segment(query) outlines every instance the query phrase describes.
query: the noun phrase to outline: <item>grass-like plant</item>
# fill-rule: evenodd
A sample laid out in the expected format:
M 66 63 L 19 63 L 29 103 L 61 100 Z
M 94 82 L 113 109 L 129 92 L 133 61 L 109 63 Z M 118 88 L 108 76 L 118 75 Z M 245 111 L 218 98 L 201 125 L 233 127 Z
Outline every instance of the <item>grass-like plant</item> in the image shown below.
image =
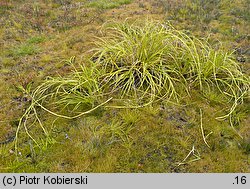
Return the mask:
M 104 38 L 102 38 L 96 43 L 99 48 L 95 49 L 96 51 L 94 58 L 97 57 L 96 62 L 102 65 L 106 73 L 103 77 L 104 85 L 113 91 L 119 91 L 122 97 L 132 98 L 140 100 L 147 99 L 151 102 L 156 99 L 154 98 L 157 96 L 177 99 L 178 94 L 176 88 L 177 83 L 184 84 L 179 81 L 184 79 L 178 69 L 172 68 L 174 66 L 168 63 L 173 60 L 167 36 L 166 29 L 160 25 L 147 22 L 144 27 L 134 25 L 130 25 L 126 23 L 121 25 L 117 25 L 107 30 L 111 34 Z
M 199 91 L 201 95 L 208 91 L 221 95 L 227 102 L 231 104 L 231 108 L 228 114 L 220 117 L 221 119 L 229 117 L 231 121 L 231 116 L 237 106 L 242 103 L 244 99 L 249 93 L 249 77 L 243 74 L 238 64 L 234 60 L 231 53 L 213 49 L 207 42 L 191 37 L 167 24 L 163 24 L 147 21 L 142 24 L 135 23 L 130 25 L 128 22 L 113 25 L 107 29 L 107 36 L 100 38 L 96 41 L 97 46 L 91 59 L 93 61 L 87 66 L 80 66 L 80 70 L 73 65 L 74 59 L 72 59 L 68 62 L 73 66 L 72 74 L 67 77 L 50 78 L 46 80 L 33 91 L 25 91 L 29 96 L 31 100 L 31 104 L 26 111 L 20 120 L 16 135 L 16 148 L 20 129 L 23 127 L 30 138 L 36 142 L 36 140 L 30 132 L 27 126 L 27 121 L 30 117 L 34 118 L 48 137 L 49 133 L 43 125 L 38 113 L 37 107 L 55 116 L 68 119 L 73 119 L 87 114 L 108 103 L 111 99 L 126 100 L 133 103 L 126 106 L 112 103 L 109 107 L 123 108 L 140 107 L 162 99 L 173 102 L 187 95 L 191 95 L 193 90 Z
M 100 74 L 93 64 L 93 67 L 85 66 L 81 65 L 78 71 L 74 65 L 74 58 L 72 58 L 67 62 L 73 67 L 72 74 L 67 77 L 49 77 L 40 85 L 31 92 L 29 84 L 25 90 L 22 86 L 21 89 L 29 98 L 31 102 L 29 106 L 21 118 L 16 132 L 15 143 L 15 148 L 18 149 L 18 140 L 19 132 L 23 129 L 30 138 L 39 146 L 35 136 L 37 133 L 32 135 L 29 130 L 28 127 L 30 128 L 37 123 L 47 137 L 50 137 L 47 128 L 43 124 L 39 114 L 38 110 L 42 110 L 57 117 L 68 119 L 74 119 L 84 115 L 90 113 L 106 103 L 112 99 L 110 98 L 102 102 L 100 101 L 104 99 L 99 87 L 98 80 L 99 74 Z M 27 126 L 29 122 L 30 126 Z
M 182 32 L 175 29 L 172 26 L 147 21 L 144 25 L 123 23 L 110 27 L 107 29 L 108 36 L 98 39 L 96 52 L 92 58 L 106 70 L 103 76 L 103 85 L 106 85 L 108 90 L 119 91 L 122 97 L 132 98 L 144 100 L 149 98 L 151 102 L 159 98 L 166 98 L 171 101 L 176 100 L 180 97 L 180 90 L 185 91 L 188 95 L 191 89 L 197 89 L 202 92 L 206 90 L 216 90 L 223 94 L 228 100 L 238 104 L 249 89 L 249 78 L 242 73 L 239 66 L 232 58 L 231 53 L 227 53 L 220 50 L 213 49 L 206 41 L 202 41 L 192 36 L 191 37 Z

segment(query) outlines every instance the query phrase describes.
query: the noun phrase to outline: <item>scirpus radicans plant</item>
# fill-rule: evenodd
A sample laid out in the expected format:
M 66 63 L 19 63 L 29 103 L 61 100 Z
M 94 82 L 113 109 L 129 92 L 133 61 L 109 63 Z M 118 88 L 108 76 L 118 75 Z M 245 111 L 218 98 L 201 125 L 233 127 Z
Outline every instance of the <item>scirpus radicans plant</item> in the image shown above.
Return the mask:
M 208 91 L 217 93 L 223 96 L 226 102 L 231 103 L 231 108 L 227 115 L 219 117 L 222 119 L 229 117 L 231 120 L 231 115 L 239 104 L 243 103 L 244 98 L 249 95 L 249 77 L 243 74 L 238 64 L 233 58 L 232 53 L 228 53 L 221 50 L 214 50 L 207 42 L 188 35 L 181 31 L 174 29 L 171 25 L 147 21 L 142 24 L 135 23 L 131 24 L 127 22 L 120 24 L 115 24 L 106 29 L 106 36 L 97 39 L 96 43 L 96 47 L 90 61 L 89 65 L 81 65 L 79 70 L 74 65 L 74 61 L 69 61 L 73 67 L 72 74 L 66 77 L 49 78 L 31 92 L 27 92 L 31 99 L 31 104 L 26 111 L 20 120 L 16 135 L 16 148 L 19 133 L 22 127 L 31 139 L 36 141 L 29 131 L 27 125 L 27 120 L 31 117 L 37 121 L 46 135 L 49 135 L 47 130 L 38 116 L 37 111 L 38 107 L 55 116 L 69 119 L 73 119 L 87 114 L 102 106 L 117 108 L 136 108 L 144 106 L 159 100 L 164 100 L 175 103 L 185 96 L 191 96 L 192 91 L 199 91 L 202 96 Z M 61 112 L 67 113 L 70 115 L 62 115 Z M 116 106 L 115 100 L 120 101 Z M 112 98 L 112 106 L 110 103 Z M 119 105 L 122 101 L 123 105 Z M 50 106 L 53 110 L 49 109 Z

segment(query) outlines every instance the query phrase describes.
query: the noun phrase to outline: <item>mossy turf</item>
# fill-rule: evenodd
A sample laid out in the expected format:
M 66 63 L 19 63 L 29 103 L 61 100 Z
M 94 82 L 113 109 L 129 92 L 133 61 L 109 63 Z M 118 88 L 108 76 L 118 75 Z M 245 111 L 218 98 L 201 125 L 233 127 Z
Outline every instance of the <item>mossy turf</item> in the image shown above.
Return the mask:
M 233 56 L 243 70 L 245 74 L 249 76 L 249 28 L 248 1 L 237 1 L 219 0 L 216 5 L 213 1 L 173 1 L 153 0 L 115 1 L 115 5 L 106 6 L 105 1 L 93 1 L 93 5 L 87 1 L 38 1 L 34 5 L 33 1 L 27 0 L 18 3 L 11 0 L 0 4 L 0 20 L 0 100 L 0 172 L 250 172 L 250 132 L 249 99 L 244 99 L 244 103 L 236 107 L 231 117 L 231 124 L 229 119 L 221 121 L 215 118 L 226 114 L 232 104 L 224 102 L 225 98 L 218 93 L 209 91 L 201 93 L 195 90 L 181 98 L 178 103 L 174 104 L 166 100 L 157 101 L 145 107 L 120 109 L 103 106 L 85 116 L 70 120 L 50 115 L 37 106 L 37 114 L 48 132 L 47 137 L 42 130 L 38 122 L 26 125 L 41 147 L 38 147 L 23 128 L 19 134 L 18 151 L 14 149 L 15 133 L 18 127 L 20 118 L 28 107 L 32 99 L 22 90 L 30 88 L 30 92 L 43 81 L 47 76 L 67 78 L 73 71 L 67 60 L 76 55 L 76 62 L 82 65 L 88 61 L 92 54 L 89 50 L 96 47 L 94 41 L 103 35 L 102 25 L 107 21 L 111 20 L 123 23 L 129 16 L 131 21 L 148 18 L 157 20 L 162 23 L 169 21 L 176 28 L 184 32 L 188 35 L 193 35 L 199 38 L 206 38 L 215 49 L 220 45 L 228 52 L 235 50 Z M 73 107 L 69 107 L 60 113 L 68 112 Z M 87 109 L 97 105 L 90 103 Z M 85 111 L 83 108 L 76 111 Z M 76 65 L 77 69 L 82 69 Z

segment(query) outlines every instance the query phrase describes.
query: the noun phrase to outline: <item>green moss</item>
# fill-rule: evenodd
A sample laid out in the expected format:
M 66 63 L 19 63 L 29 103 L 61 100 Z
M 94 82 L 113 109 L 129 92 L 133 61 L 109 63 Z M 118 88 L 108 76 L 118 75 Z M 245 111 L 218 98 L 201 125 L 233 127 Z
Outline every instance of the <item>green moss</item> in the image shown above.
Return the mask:
M 27 41 L 28 44 L 37 44 L 45 41 L 46 38 L 43 36 L 35 36 L 33 37 L 32 37 L 29 39 Z
M 89 1 L 88 6 L 93 7 L 100 9 L 110 9 L 118 7 L 121 5 L 126 4 L 128 4 L 132 2 L 132 0 L 118 0 L 114 1 L 106 0 L 94 0 L 90 2 Z
M 21 45 L 11 48 L 9 52 L 9 56 L 19 57 L 20 56 L 32 55 L 38 53 L 39 51 L 39 49 L 35 46 L 31 44 L 21 44 Z

